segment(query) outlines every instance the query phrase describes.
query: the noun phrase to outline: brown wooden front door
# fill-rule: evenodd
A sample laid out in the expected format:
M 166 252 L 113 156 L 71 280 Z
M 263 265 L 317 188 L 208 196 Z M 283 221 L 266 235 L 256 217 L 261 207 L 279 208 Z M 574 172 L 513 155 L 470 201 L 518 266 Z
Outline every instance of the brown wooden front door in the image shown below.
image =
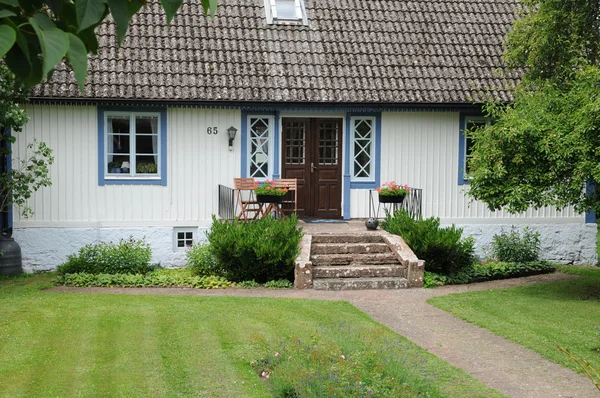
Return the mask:
M 282 118 L 282 178 L 296 178 L 298 182 L 298 199 L 297 208 L 299 217 L 336 218 L 342 218 L 341 204 L 342 200 L 342 119 L 308 118 Z

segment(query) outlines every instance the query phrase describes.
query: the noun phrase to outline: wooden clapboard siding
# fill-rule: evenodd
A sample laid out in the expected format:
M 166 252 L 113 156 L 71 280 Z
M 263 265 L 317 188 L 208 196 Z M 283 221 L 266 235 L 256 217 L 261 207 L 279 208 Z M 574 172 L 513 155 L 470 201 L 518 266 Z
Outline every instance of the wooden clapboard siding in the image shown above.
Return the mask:
M 26 144 L 36 138 L 47 143 L 54 150 L 55 162 L 51 169 L 52 187 L 43 189 L 34 195 L 30 202 L 35 213 L 33 217 L 25 220 L 15 215 L 15 226 L 94 226 L 195 225 L 202 221 L 209 221 L 212 214 L 217 212 L 217 184 L 231 185 L 234 177 L 239 175 L 241 157 L 240 152 L 240 134 L 234 142 L 234 150 L 229 152 L 226 129 L 232 125 L 240 130 L 240 110 L 225 110 L 170 108 L 167 113 L 167 186 L 151 185 L 98 185 L 98 155 L 97 108 L 93 106 L 58 106 L 36 105 L 27 107 L 27 113 L 31 120 L 19 134 L 13 152 L 22 156 L 25 152 Z M 205 129 L 218 126 L 219 135 L 208 135 Z
M 396 182 L 423 189 L 423 213 L 425 217 L 436 216 L 445 220 L 463 222 L 517 222 L 528 220 L 539 222 L 583 221 L 584 216 L 569 208 L 559 211 L 553 208 L 530 209 L 523 215 L 513 215 L 504 211 L 490 212 L 483 203 L 475 201 L 470 204 L 470 199 L 465 193 L 468 185 L 458 185 L 459 139 L 459 112 L 383 112 L 382 119 L 381 183 L 395 179 Z M 351 217 L 366 217 L 368 213 L 368 190 L 353 190 L 351 192 Z

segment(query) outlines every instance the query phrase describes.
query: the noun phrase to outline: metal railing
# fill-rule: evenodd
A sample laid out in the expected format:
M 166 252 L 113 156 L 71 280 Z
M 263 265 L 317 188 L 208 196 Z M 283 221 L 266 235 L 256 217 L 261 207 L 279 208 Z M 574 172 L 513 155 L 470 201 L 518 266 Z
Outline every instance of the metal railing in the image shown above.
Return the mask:
M 378 196 L 378 192 L 375 190 L 369 190 L 369 218 L 373 217 L 380 218 L 380 210 L 383 206 L 383 213 L 381 217 L 385 217 L 386 213 L 391 213 L 401 209 L 406 210 L 413 219 L 418 220 L 422 218 L 422 189 L 414 188 L 409 188 L 409 194 L 407 195 L 402 203 L 379 203 Z
M 219 218 L 229 220 L 233 220 L 236 215 L 236 210 L 235 193 L 234 189 L 218 184 L 218 214 Z

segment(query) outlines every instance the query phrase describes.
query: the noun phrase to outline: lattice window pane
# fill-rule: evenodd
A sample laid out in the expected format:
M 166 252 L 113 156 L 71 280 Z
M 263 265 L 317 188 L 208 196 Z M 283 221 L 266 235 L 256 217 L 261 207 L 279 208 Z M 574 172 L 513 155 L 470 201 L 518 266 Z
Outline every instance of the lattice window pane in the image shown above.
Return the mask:
M 296 122 L 291 122 L 286 124 L 286 140 L 285 144 L 286 150 L 286 156 L 285 160 L 286 164 L 305 164 L 305 140 L 306 126 L 305 122 L 298 121 Z
M 353 153 L 354 157 L 353 162 L 353 178 L 367 179 L 373 177 L 374 146 L 373 148 L 374 132 L 374 119 L 370 118 L 361 119 L 357 118 L 353 120 L 352 130 L 354 144 L 353 147 Z
M 319 159 L 318 163 L 321 165 L 338 165 L 338 149 L 339 127 L 337 123 L 332 122 L 330 123 L 321 123 L 319 133 Z
M 250 118 L 250 154 L 249 158 L 250 164 L 250 177 L 261 178 L 267 178 L 269 174 L 269 118 Z

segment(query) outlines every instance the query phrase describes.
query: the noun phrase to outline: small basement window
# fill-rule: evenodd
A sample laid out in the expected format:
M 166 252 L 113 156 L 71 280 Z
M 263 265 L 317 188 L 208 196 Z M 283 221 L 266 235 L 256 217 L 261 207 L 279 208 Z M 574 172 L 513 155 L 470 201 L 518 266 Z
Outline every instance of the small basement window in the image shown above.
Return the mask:
M 308 24 L 304 2 L 303 0 L 264 0 L 266 13 L 267 23 L 272 24 L 306 25 Z
M 197 234 L 197 228 L 190 228 L 186 227 L 184 228 L 174 228 L 174 250 L 177 251 L 184 250 L 190 247 L 198 241 L 196 240 Z

